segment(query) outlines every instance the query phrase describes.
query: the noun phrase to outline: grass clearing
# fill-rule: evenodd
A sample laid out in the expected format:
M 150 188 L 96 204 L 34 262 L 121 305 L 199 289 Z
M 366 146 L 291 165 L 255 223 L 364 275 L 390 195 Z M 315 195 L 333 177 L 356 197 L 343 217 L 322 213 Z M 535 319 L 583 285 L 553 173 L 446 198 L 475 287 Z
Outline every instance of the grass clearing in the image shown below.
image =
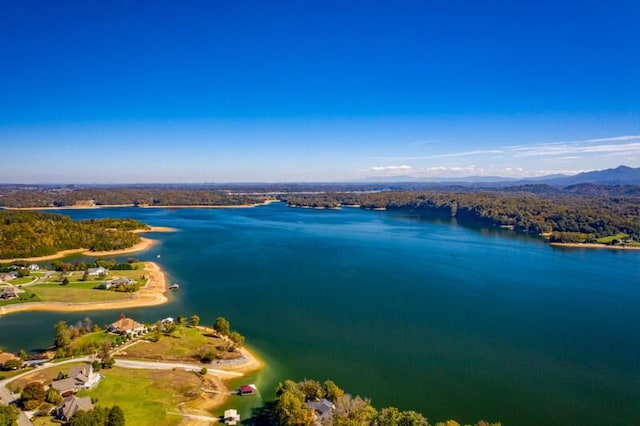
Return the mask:
M 615 235 L 601 238 L 597 238 L 597 243 L 608 244 L 615 240 L 622 240 L 630 237 L 629 236 L 629 235 L 622 233 Z
M 127 424 L 136 425 L 146 425 L 171 426 L 179 424 L 184 418 L 167 414 L 167 411 L 179 411 L 178 404 L 196 399 L 200 393 L 201 380 L 196 374 L 180 370 L 159 370 L 125 369 L 116 367 L 112 369 L 100 371 L 105 377 L 94 390 L 78 392 L 78 396 L 90 396 L 97 399 L 97 405 L 108 406 L 118 405 L 124 411 Z
M 35 286 L 30 288 L 33 293 L 42 301 L 47 302 L 62 302 L 71 303 L 96 302 L 118 300 L 124 300 L 132 298 L 135 293 L 126 293 L 102 290 L 96 290 L 92 288 L 85 288 L 74 286 L 71 284 L 64 286 L 57 284 L 47 284 Z
M 227 342 L 221 338 L 215 337 L 207 331 L 189 327 L 179 327 L 170 335 L 161 335 L 159 341 L 155 342 L 144 340 L 126 349 L 126 356 L 131 358 L 166 361 L 177 361 L 192 362 L 196 360 L 196 355 L 202 351 L 206 351 L 211 350 L 221 354 L 225 358 L 236 358 L 241 355 L 236 352 L 228 352 L 223 349 L 228 346 Z

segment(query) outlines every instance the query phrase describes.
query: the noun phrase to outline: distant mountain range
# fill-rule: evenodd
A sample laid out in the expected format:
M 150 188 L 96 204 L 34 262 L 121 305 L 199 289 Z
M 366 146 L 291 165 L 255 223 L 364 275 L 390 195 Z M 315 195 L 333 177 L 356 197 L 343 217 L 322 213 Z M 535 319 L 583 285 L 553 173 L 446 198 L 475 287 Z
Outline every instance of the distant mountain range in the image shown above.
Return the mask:
M 449 184 L 454 183 L 465 186 L 502 187 L 528 185 L 533 183 L 549 185 L 549 186 L 562 188 L 582 184 L 607 185 L 640 185 L 640 168 L 633 168 L 622 165 L 616 168 L 596 171 L 584 172 L 572 176 L 562 175 L 551 175 L 533 178 L 517 179 L 495 176 L 474 176 L 455 178 L 418 178 L 410 176 L 372 177 L 361 180 L 358 182 L 405 182 L 439 184 Z

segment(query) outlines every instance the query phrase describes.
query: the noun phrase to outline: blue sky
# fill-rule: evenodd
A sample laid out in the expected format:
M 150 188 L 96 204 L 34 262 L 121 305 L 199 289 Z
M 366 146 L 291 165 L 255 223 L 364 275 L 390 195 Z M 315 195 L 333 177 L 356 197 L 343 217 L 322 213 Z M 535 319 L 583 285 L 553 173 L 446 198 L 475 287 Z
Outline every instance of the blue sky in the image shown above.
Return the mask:
M 494 175 L 518 177 L 606 168 L 623 164 L 640 167 L 640 3 L 636 1 L 391 1 L 304 1 L 164 2 L 160 1 L 54 2 L 0 0 L 0 145 L 3 155 L 0 182 L 75 182 L 80 183 L 274 181 L 331 181 L 400 175 L 427 177 Z

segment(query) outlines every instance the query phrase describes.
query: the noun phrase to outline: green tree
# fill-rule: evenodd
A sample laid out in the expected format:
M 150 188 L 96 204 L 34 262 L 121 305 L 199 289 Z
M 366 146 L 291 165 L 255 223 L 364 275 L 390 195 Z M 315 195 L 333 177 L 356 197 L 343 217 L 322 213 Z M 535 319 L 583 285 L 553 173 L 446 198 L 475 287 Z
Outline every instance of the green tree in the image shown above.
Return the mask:
M 65 276 L 62 281 L 61 284 L 62 285 L 67 285 L 69 284 L 69 280 L 68 277 Z
M 56 332 L 55 337 L 55 344 L 56 348 L 66 348 L 71 342 L 71 331 L 65 321 L 60 321 L 55 324 L 54 328 Z
M 18 359 L 12 359 L 5 362 L 1 367 L 5 370 L 15 370 L 19 369 L 22 365 L 23 361 L 22 361 Z
M 344 395 L 344 391 L 339 387 L 331 380 L 326 380 L 323 384 L 324 397 L 331 401 L 335 403 L 338 399 Z
M 190 319 L 190 324 L 192 327 L 196 327 L 198 326 L 200 321 L 200 317 L 197 315 L 192 315 Z
M 17 426 L 17 420 L 19 415 L 19 411 L 16 407 L 11 405 L 5 406 L 0 406 L 0 425 L 7 426 Z
M 186 317 L 181 315 L 176 318 L 177 325 L 178 324 L 180 326 L 185 326 L 186 324 Z
M 232 341 L 234 345 L 234 349 L 237 347 L 241 347 L 244 343 L 245 339 L 246 338 L 239 333 L 235 331 L 231 331 L 228 336 L 231 341 Z
M 59 391 L 52 387 L 49 387 L 45 393 L 45 401 L 51 404 L 55 405 L 59 405 L 63 400 L 63 399 Z
M 297 386 L 300 391 L 304 394 L 305 400 L 313 400 L 321 398 L 324 396 L 324 392 L 320 383 L 314 380 L 305 380 L 298 383 Z
M 218 333 L 222 335 L 228 335 L 230 332 L 230 326 L 229 322 L 226 318 L 222 317 L 218 317 L 215 321 L 213 327 L 214 330 Z
M 28 410 L 32 410 L 36 408 L 43 402 L 45 398 L 45 394 L 44 385 L 40 382 L 31 382 L 26 385 L 22 391 L 21 397 L 23 406 Z
M 115 404 L 109 411 L 108 418 L 105 426 L 125 426 L 125 417 L 124 413 L 120 407 Z
M 23 349 L 22 349 L 18 352 L 18 356 L 22 361 L 26 361 L 28 358 L 28 353 Z

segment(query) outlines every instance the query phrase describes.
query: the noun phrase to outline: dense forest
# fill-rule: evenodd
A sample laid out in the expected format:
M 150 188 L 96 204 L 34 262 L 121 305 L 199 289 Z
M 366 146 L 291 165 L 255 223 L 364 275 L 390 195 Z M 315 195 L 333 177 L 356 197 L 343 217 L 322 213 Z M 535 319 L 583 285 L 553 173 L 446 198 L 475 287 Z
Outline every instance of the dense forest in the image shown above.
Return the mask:
M 202 188 L 146 187 L 131 187 L 97 188 L 38 187 L 27 189 L 15 189 L 7 188 L 0 192 L 0 207 L 25 208 L 52 207 L 61 207 L 79 205 L 91 206 L 110 205 L 161 206 L 176 206 L 180 205 L 195 206 L 208 206 L 212 205 L 225 206 L 230 206 L 252 204 L 264 202 L 268 197 L 261 195 L 255 195 L 233 194 L 227 191 Z
M 497 226 L 510 227 L 522 232 L 538 235 L 542 234 L 549 235 L 552 241 L 563 242 L 596 242 L 600 239 L 618 235 L 627 242 L 640 240 L 640 197 L 592 196 L 584 196 L 561 194 L 537 193 L 533 185 L 532 192 L 518 191 L 511 192 L 507 191 L 496 192 L 486 191 L 463 192 L 425 191 L 389 191 L 364 193 L 287 194 L 279 197 L 292 207 L 335 208 L 346 205 L 357 206 L 367 209 L 405 210 L 414 212 L 452 217 L 484 223 Z M 612 239 L 606 243 L 622 243 Z
M 305 380 L 298 383 L 288 380 L 279 384 L 276 390 L 276 399 L 255 410 L 254 416 L 246 423 L 256 425 L 301 426 L 318 424 L 336 426 L 349 426 L 353 425 L 370 426 L 426 426 L 430 425 L 427 419 L 420 413 L 413 411 L 402 411 L 394 407 L 387 407 L 379 410 L 373 407 L 368 399 L 346 393 L 333 382 L 328 380 L 323 383 L 313 380 Z M 434 426 L 461 426 L 457 421 L 449 420 L 445 422 L 437 422 Z M 480 420 L 474 426 L 500 426 L 500 423 L 490 423 Z
M 148 226 L 132 219 L 107 219 L 80 221 L 73 221 L 67 216 L 56 214 L 22 211 L 0 211 L 0 259 L 24 257 L 46 256 L 62 250 L 81 248 L 87 248 L 94 251 L 114 250 L 131 247 L 140 241 L 140 236 L 127 231 L 135 229 L 146 229 Z

